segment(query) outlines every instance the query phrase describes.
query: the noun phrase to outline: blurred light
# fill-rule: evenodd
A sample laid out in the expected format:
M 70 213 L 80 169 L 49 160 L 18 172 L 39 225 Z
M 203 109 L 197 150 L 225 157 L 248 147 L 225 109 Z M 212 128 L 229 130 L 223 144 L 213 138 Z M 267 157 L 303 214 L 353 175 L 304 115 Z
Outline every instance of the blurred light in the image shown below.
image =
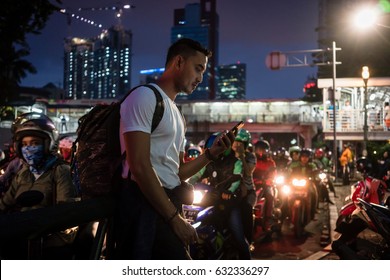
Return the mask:
M 363 66 L 362 69 L 362 78 L 365 80 L 369 79 L 370 77 L 369 69 L 368 66 Z
M 355 26 L 362 30 L 366 30 L 376 24 L 378 18 L 379 12 L 378 10 L 372 7 L 365 7 L 356 14 L 353 21 Z

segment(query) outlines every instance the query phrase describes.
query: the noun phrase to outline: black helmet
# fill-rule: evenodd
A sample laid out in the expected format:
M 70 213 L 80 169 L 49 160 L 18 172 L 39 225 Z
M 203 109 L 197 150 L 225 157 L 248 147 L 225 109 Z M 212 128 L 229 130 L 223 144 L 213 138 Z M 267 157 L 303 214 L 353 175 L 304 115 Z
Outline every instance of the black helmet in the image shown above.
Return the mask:
M 270 149 L 270 145 L 268 141 L 262 139 L 258 140 L 255 144 L 255 149 L 261 149 L 269 151 Z
M 28 136 L 35 136 L 44 139 L 44 150 L 45 154 L 57 154 L 58 148 L 59 134 L 52 120 L 47 116 L 43 114 L 39 113 L 27 113 L 18 117 L 12 125 L 11 130 L 13 130 L 16 147 L 16 152 L 18 156 L 22 158 L 21 151 L 22 142 L 23 137 Z
M 309 148 L 303 148 L 300 152 L 300 157 L 304 155 L 305 156 L 310 157 L 308 158 L 312 158 L 312 150 Z
M 356 170 L 362 174 L 366 174 L 370 172 L 372 168 L 372 164 L 371 163 L 366 157 L 362 157 L 362 158 L 357 159 L 356 164 Z

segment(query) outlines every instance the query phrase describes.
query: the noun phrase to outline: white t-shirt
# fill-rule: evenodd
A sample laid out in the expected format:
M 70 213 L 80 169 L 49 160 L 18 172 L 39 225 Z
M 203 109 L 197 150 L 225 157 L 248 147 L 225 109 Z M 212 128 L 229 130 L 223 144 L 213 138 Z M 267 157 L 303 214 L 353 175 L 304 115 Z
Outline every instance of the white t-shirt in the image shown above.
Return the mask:
M 151 163 L 164 187 L 171 188 L 180 185 L 180 179 L 178 175 L 179 166 L 180 162 L 179 157 L 179 153 L 184 151 L 185 129 L 181 113 L 174 102 L 168 97 L 162 89 L 155 84 L 151 84 L 160 91 L 165 107 L 162 120 L 151 135 L 150 154 L 144 156 L 150 156 Z M 152 89 L 145 87 L 139 87 L 131 93 L 121 105 L 120 138 L 122 153 L 125 149 L 123 134 L 132 131 L 141 131 L 147 133 L 151 133 L 151 126 L 156 104 L 156 98 Z M 123 165 L 122 177 L 126 179 L 129 169 L 128 163 L 124 160 Z

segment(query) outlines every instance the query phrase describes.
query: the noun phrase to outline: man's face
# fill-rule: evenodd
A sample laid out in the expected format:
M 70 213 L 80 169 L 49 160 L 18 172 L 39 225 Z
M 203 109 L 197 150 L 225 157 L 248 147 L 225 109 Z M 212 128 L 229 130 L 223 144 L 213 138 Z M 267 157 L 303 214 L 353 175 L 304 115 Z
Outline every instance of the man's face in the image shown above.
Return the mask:
M 25 136 L 22 140 L 22 147 L 29 146 L 36 146 L 41 145 L 43 144 L 43 140 L 40 138 L 33 136 Z
M 190 94 L 195 90 L 199 83 L 201 83 L 203 79 L 203 75 L 207 67 L 208 59 L 204 54 L 200 52 L 196 52 L 196 55 L 191 56 L 186 58 L 179 56 L 177 63 L 178 71 L 179 71 L 178 76 L 176 80 L 176 85 L 178 92 L 182 92 Z
M 293 152 L 292 155 L 292 159 L 296 161 L 299 160 L 299 153 L 297 152 Z
M 301 163 L 306 164 L 309 162 L 309 157 L 306 155 L 302 155 L 300 158 Z
M 245 147 L 243 142 L 239 141 L 234 141 L 232 145 L 233 152 L 234 150 L 237 153 L 243 153 L 245 151 Z

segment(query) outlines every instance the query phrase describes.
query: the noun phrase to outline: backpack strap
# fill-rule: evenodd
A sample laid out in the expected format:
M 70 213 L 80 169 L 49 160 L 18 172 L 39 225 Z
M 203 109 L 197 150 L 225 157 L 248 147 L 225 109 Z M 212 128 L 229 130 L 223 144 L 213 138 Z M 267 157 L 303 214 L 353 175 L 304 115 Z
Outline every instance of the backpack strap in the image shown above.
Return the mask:
M 155 95 L 156 99 L 156 103 L 155 110 L 153 116 L 151 130 L 151 134 L 155 130 L 161 121 L 164 113 L 165 107 L 162 96 L 159 90 L 154 86 L 150 84 L 146 84 L 142 85 L 139 85 L 133 88 L 124 96 L 120 102 L 121 103 L 126 99 L 131 92 L 138 88 L 143 86 L 152 89 Z
M 152 85 L 148 84 L 147 85 L 143 85 L 153 90 L 154 93 L 156 98 L 156 104 L 154 113 L 152 121 L 151 134 L 155 130 L 161 121 L 164 113 L 165 107 L 161 94 L 157 88 Z

